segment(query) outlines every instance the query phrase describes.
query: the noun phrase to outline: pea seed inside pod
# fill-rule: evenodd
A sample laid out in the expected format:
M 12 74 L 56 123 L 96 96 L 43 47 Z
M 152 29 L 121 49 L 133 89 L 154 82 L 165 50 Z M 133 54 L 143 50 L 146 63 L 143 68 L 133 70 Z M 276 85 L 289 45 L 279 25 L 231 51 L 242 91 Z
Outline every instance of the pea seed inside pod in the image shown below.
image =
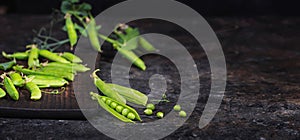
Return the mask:
M 127 116 L 127 118 L 128 118 L 132 120 L 136 119 L 135 118 L 135 115 L 133 113 L 129 112 Z
M 106 102 L 107 99 L 106 98 L 102 98 L 100 99 L 104 102 Z
M 113 101 L 110 105 L 111 108 L 115 109 L 118 104 L 114 102 Z
M 108 105 L 110 105 L 112 101 L 109 99 L 108 99 L 104 102 Z
M 124 108 L 123 106 L 119 105 L 117 105 L 115 109 L 117 112 L 121 113 Z
M 129 112 L 130 111 L 126 108 L 122 110 L 122 114 L 123 116 L 127 116 Z

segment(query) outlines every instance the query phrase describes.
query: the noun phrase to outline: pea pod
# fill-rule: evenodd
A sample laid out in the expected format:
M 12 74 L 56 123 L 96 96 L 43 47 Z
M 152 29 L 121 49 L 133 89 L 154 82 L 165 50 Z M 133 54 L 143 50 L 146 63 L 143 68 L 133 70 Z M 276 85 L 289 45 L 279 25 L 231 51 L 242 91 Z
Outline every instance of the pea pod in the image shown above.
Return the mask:
M 58 55 L 47 50 L 39 50 L 39 55 L 48 59 L 52 61 L 63 63 L 71 63 L 69 61 L 62 57 Z
M 101 48 L 100 43 L 98 37 L 98 32 L 97 32 L 95 19 L 91 18 L 87 27 L 88 36 L 91 44 L 94 49 L 95 49 L 99 52 L 101 52 Z
M 50 66 L 63 68 L 68 69 L 73 69 L 75 71 L 81 72 L 85 72 L 91 69 L 87 67 L 85 67 L 85 66 L 81 64 L 71 63 L 70 64 L 68 63 L 69 64 L 54 62 L 50 62 L 52 63 L 45 64 L 45 66 Z
M 39 53 L 39 49 L 35 46 L 37 45 L 30 45 L 26 47 L 29 48 L 27 47 L 31 48 L 30 53 L 29 51 L 28 62 L 28 67 L 31 68 L 35 68 L 39 66 L 39 58 L 38 60 Z
M 1 98 L 5 97 L 6 93 L 1 87 L 0 89 L 0 98 Z
M 96 98 L 100 106 L 108 112 L 120 120 L 124 122 L 127 122 L 134 123 L 133 119 L 134 120 L 142 121 L 139 115 L 136 111 L 136 110 L 124 104 L 110 98 L 105 96 L 101 96 L 95 93 L 91 92 L 90 95 L 94 98 Z M 117 106 L 116 108 L 112 108 L 111 105 L 113 103 L 117 104 Z M 122 110 L 117 111 L 118 105 Z M 107 101 L 111 101 L 111 104 L 107 104 Z
M 8 62 L 2 63 L 0 63 L 0 68 L 1 70 L 5 70 L 5 71 L 13 67 L 16 63 L 15 59 L 13 60 Z
M 126 58 L 136 66 L 143 70 L 143 71 L 146 70 L 146 67 L 143 61 L 144 60 L 142 60 L 133 52 L 125 49 L 119 48 L 121 47 L 116 47 L 116 48 L 120 54 Z
M 27 82 L 25 86 L 27 90 L 29 90 L 31 92 L 31 96 L 30 99 L 33 100 L 40 100 L 42 96 L 41 91 L 37 85 L 35 83 L 31 82 Z
M 25 83 L 25 81 L 20 74 L 16 72 L 13 72 L 9 74 L 10 77 L 12 81 L 15 86 L 22 87 Z
M 28 69 L 23 68 L 20 66 L 14 66 L 13 69 L 19 72 L 21 72 L 26 75 L 40 75 L 51 76 L 64 78 L 68 80 L 73 81 L 74 79 L 74 75 L 69 73 L 54 72 L 50 72 L 36 71 Z
M 71 62 L 76 63 L 82 63 L 82 60 L 77 56 L 69 52 L 64 52 L 61 56 Z
M 76 71 L 71 68 L 66 68 L 58 67 L 50 66 L 46 66 L 41 68 L 38 70 L 43 71 L 54 71 L 65 72 L 72 73 L 76 74 Z
M 139 37 L 139 42 L 141 45 L 141 47 L 147 51 L 151 52 L 157 50 L 152 46 L 153 45 L 149 43 L 145 38 L 141 37 Z
M 8 78 L 5 74 L 4 77 L 3 83 L 6 90 L 10 97 L 14 100 L 18 100 L 19 98 L 19 93 L 9 77 Z
M 124 104 L 126 104 L 126 100 L 117 92 L 114 90 L 109 86 L 102 80 L 96 75 L 96 72 L 101 71 L 98 69 L 93 72 L 92 76 L 94 79 L 94 83 L 99 90 L 105 95 L 115 100 Z
M 20 60 L 26 60 L 28 57 L 28 52 L 16 52 L 12 54 L 6 54 L 3 50 L 2 53 L 3 57 L 10 59 L 15 59 L 13 58 Z
M 73 81 L 75 77 L 75 74 L 74 74 L 70 72 L 62 71 L 53 70 L 47 69 L 49 70 L 37 70 L 37 72 L 42 72 L 48 74 L 52 76 L 61 77 L 66 79 L 70 81 Z
M 74 24 L 72 21 L 71 16 L 68 12 L 65 17 L 65 22 L 66 26 L 69 39 L 71 47 L 72 48 L 77 42 L 77 38 L 78 40 L 77 34 L 75 29 Z
M 62 78 L 58 77 L 49 76 L 41 75 L 28 75 L 27 77 L 30 82 L 32 82 L 37 85 L 41 88 L 56 87 L 61 87 L 67 84 L 69 84 L 69 82 Z
M 122 86 L 115 84 L 106 84 L 111 88 L 116 91 L 122 96 L 129 102 L 139 105 L 146 106 L 148 99 L 148 97 L 144 94 L 138 91 L 137 90 Z

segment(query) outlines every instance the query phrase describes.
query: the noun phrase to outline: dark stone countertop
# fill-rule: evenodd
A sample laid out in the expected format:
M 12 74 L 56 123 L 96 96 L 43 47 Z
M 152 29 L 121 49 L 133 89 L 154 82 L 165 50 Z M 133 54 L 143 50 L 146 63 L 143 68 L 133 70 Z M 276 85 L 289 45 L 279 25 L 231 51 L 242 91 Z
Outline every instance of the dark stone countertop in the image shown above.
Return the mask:
M 216 33 L 222 45 L 226 60 L 228 74 L 227 86 L 224 98 L 220 108 L 212 121 L 204 128 L 200 130 L 197 126 L 202 106 L 205 102 L 200 98 L 195 111 L 187 122 L 179 129 L 164 139 L 262 139 L 300 139 L 300 85 L 299 87 L 300 69 L 300 17 L 284 17 L 262 16 L 260 17 L 220 17 L 206 18 Z M 40 119 L 0 118 L 0 133 L 1 139 L 110 139 L 95 129 L 88 121 L 82 120 L 62 120 Z M 11 47 L 24 45 L 30 38 L 32 34 L 31 30 L 49 22 L 49 16 L 26 16 L 11 15 L 0 17 L 0 48 L 4 50 L 11 50 Z

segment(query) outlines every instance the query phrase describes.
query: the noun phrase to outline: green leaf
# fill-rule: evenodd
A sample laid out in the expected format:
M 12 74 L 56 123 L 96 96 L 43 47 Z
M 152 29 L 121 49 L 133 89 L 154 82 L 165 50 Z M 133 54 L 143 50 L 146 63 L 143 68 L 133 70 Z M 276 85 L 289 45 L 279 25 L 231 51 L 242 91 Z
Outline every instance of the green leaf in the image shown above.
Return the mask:
M 68 1 L 63 1 L 60 8 L 61 9 L 61 13 L 62 12 L 65 14 L 72 9 L 72 4 Z
M 0 69 L 5 71 L 11 68 L 12 68 L 12 65 L 13 67 L 16 63 L 16 60 L 15 59 L 13 60 L 8 62 L 2 63 L 0 63 Z
M 119 37 L 118 42 L 121 42 L 119 43 L 124 45 L 120 46 L 124 49 L 129 50 L 133 50 L 137 48 L 138 44 L 138 40 L 137 36 L 139 36 L 139 32 L 137 28 L 127 27 L 129 28 L 127 28 L 123 30 L 125 32 L 115 32 L 118 37 Z

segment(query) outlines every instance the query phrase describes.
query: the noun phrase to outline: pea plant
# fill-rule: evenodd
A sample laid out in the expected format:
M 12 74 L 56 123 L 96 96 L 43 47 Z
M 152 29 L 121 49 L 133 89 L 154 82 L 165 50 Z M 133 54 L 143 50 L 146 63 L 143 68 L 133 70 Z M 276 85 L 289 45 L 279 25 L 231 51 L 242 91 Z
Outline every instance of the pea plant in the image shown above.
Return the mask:
M 36 32 L 38 36 L 34 38 L 34 41 L 40 48 L 45 49 L 52 51 L 67 43 L 69 43 L 71 51 L 76 44 L 80 35 L 88 38 L 90 42 L 92 47 L 97 51 L 101 53 L 102 52 L 101 48 L 100 41 L 105 41 L 111 44 L 112 47 L 118 51 L 122 55 L 136 66 L 142 70 L 146 70 L 146 66 L 143 61 L 135 54 L 140 51 L 137 48 L 140 46 L 143 50 L 148 52 L 155 51 L 155 49 L 146 39 L 142 37 L 138 37 L 140 34 L 138 28 L 134 28 L 129 26 L 125 24 L 120 24 L 116 26 L 113 32 L 113 37 L 108 37 L 104 35 L 99 32 L 101 25 L 96 24 L 96 21 L 91 13 L 92 7 L 89 3 L 80 3 L 79 0 L 63 0 L 61 4 L 60 10 L 55 10 L 55 15 L 59 15 L 58 19 L 51 21 L 49 34 L 45 35 L 46 29 L 42 27 L 39 32 Z M 64 21 L 64 25 L 63 30 L 67 32 L 68 37 L 67 39 L 59 40 L 51 36 L 52 25 L 56 23 Z

